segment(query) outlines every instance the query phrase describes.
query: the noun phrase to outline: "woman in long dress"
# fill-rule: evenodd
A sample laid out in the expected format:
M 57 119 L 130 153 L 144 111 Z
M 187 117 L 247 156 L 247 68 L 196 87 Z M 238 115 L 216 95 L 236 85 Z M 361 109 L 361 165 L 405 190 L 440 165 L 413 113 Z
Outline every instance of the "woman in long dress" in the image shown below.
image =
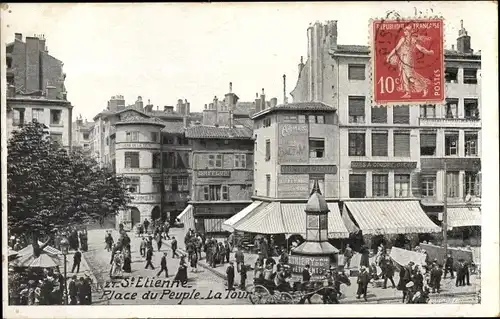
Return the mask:
M 122 275 L 123 255 L 121 251 L 117 251 L 115 254 L 113 263 L 112 267 L 111 278 L 115 278 L 120 276 Z
M 187 282 L 187 265 L 185 260 L 185 256 L 181 256 L 180 262 L 179 263 L 179 267 L 176 275 L 174 279 L 174 281 Z
M 127 273 L 131 273 L 131 253 L 129 248 L 125 248 L 127 249 L 124 249 L 123 263 L 123 271 Z
M 430 40 L 430 37 L 420 36 L 411 31 L 413 26 L 409 25 L 404 28 L 404 36 L 400 38 L 397 44 L 387 57 L 387 62 L 397 67 L 399 72 L 399 77 L 396 81 L 396 90 L 399 92 L 404 92 L 403 98 L 409 98 L 412 93 L 422 93 L 422 97 L 426 97 L 428 93 L 428 87 L 432 82 L 415 70 L 415 55 L 418 51 L 426 55 L 430 55 L 435 52 L 432 50 L 428 50 L 421 45 L 421 42 Z

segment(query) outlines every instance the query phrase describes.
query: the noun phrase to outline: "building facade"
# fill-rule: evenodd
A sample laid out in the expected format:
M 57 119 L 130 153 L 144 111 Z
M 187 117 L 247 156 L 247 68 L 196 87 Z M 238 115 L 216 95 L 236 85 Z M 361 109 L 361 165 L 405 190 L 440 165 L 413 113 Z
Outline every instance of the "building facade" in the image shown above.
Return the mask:
M 72 147 L 72 111 L 73 107 L 67 99 L 67 93 L 64 85 L 64 81 L 66 76 L 63 72 L 63 63 L 49 54 L 45 45 L 46 41 L 43 36 L 26 37 L 24 42 L 22 34 L 16 32 L 14 42 L 6 44 L 7 84 L 7 135 L 23 124 L 35 120 L 46 125 L 49 130 L 51 138 L 65 147 Z
M 392 107 L 371 106 L 370 57 L 369 46 L 337 44 L 337 21 L 328 21 L 324 24 L 317 22 L 308 28 L 308 58 L 306 63 L 299 63 L 299 78 L 292 94 L 295 102 L 320 101 L 333 106 L 338 110 L 339 133 L 339 198 L 343 200 L 372 199 L 385 201 L 418 199 L 429 216 L 437 223 L 442 219 L 445 192 L 450 214 L 461 214 L 461 208 L 468 207 L 471 219 L 477 218 L 477 209 L 480 205 L 480 150 L 481 140 L 480 77 L 481 59 L 480 52 L 474 52 L 470 46 L 470 38 L 462 24 L 457 41 L 457 47 L 445 51 L 446 81 L 446 103 L 441 105 L 400 105 Z
M 94 126 L 94 122 L 88 122 L 86 118 L 85 121 L 80 115 L 72 125 L 72 131 L 73 129 L 72 136 L 73 140 L 72 143 L 73 149 L 78 149 L 84 152 L 84 153 L 91 154 L 92 133 Z

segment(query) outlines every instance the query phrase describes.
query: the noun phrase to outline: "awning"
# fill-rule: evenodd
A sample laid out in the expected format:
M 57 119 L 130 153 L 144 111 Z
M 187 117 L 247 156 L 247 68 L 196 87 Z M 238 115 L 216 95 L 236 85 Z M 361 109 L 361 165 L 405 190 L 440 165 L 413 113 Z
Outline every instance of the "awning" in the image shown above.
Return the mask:
M 469 226 L 481 226 L 481 210 L 477 207 L 447 207 L 448 227 L 451 228 Z
M 203 220 L 204 224 L 205 232 L 209 233 L 218 232 L 223 232 L 222 224 L 224 223 L 225 219 L 217 218 L 206 218 L 204 219 Z
M 382 201 L 346 201 L 345 204 L 353 216 L 363 234 L 382 235 L 387 234 L 429 233 L 436 233 L 441 231 L 441 228 L 434 224 L 428 217 L 422 209 L 418 201 L 394 201 L 384 200 Z
M 306 214 L 305 212 L 306 204 L 298 203 L 281 203 L 281 212 L 287 235 L 288 234 L 299 234 L 305 237 L 306 231 Z M 349 238 L 349 232 L 342 220 L 339 208 L 337 203 L 328 203 L 328 208 L 331 210 L 328 214 L 328 238 Z
M 277 234 L 286 233 L 286 231 L 281 214 L 280 209 L 280 202 L 272 202 L 267 204 L 263 203 L 261 207 L 258 210 L 254 210 L 254 214 L 252 214 L 243 219 L 238 222 L 233 226 L 235 230 L 251 233 L 266 234 Z
M 188 205 L 177 217 L 180 221 L 180 222 L 184 224 L 184 229 L 195 229 L 195 222 L 194 218 L 193 207 L 192 205 Z
M 272 202 L 270 203 L 263 203 L 245 217 L 241 219 L 232 226 L 235 230 L 253 233 L 268 234 L 285 234 L 290 235 L 297 234 L 305 236 L 306 230 L 306 212 L 305 214 L 306 203 L 288 203 Z M 327 203 L 330 210 L 328 217 L 328 238 L 348 238 L 349 232 L 342 220 L 340 213 L 339 208 L 337 203 Z
M 43 253 L 55 256 L 59 255 L 63 255 L 61 251 L 51 246 L 47 245 L 43 250 Z M 32 255 L 33 251 L 33 247 L 31 244 L 17 252 L 18 256 L 21 256 Z M 37 242 L 40 247 L 44 244 L 40 241 Z
M 263 202 L 261 201 L 254 201 L 249 205 L 233 216 L 225 221 L 222 225 L 222 229 L 231 232 L 235 231 L 233 226 L 238 222 L 247 216 Z

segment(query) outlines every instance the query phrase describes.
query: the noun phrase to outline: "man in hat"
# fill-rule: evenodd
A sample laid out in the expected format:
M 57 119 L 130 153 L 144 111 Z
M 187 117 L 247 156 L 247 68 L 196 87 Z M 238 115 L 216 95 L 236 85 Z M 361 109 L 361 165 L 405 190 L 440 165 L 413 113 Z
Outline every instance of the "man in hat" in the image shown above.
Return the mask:
M 361 266 L 360 268 L 360 272 L 358 276 L 357 282 L 358 286 L 357 293 L 357 299 L 360 299 L 360 296 L 363 295 L 364 300 L 367 301 L 367 290 L 368 284 L 370 280 L 369 274 L 368 274 L 366 266 Z
M 236 248 L 235 257 L 235 259 L 237 264 L 236 268 L 239 273 L 241 270 L 241 265 L 244 264 L 244 255 L 241 248 L 240 247 Z
M 308 264 L 306 264 L 302 272 L 302 282 L 304 283 L 309 282 L 311 278 L 310 265 Z
M 352 249 L 349 244 L 347 244 L 344 253 L 344 262 L 345 268 L 349 268 L 350 267 L 350 263 L 353 255 L 353 253 Z
M 384 279 L 383 285 L 383 289 L 387 289 L 387 282 L 389 279 L 392 285 L 392 288 L 395 288 L 395 284 L 393 278 L 395 270 L 395 267 L 390 256 L 386 255 L 385 256 L 382 261 L 382 275 Z
M 434 292 L 440 293 L 440 285 L 441 279 L 443 275 L 442 266 L 437 264 L 437 260 L 436 258 L 433 262 L 433 266 L 430 272 L 430 281 L 432 289 L 432 293 L 436 293 Z
M 72 273 L 74 273 L 76 268 L 78 274 L 80 269 L 80 265 L 82 256 L 81 252 L 77 248 L 74 254 L 73 259 Z
M 444 278 L 446 278 L 447 273 L 450 272 L 451 274 L 451 279 L 454 279 L 455 275 L 454 277 L 453 267 L 454 261 L 452 256 L 451 253 L 448 253 L 445 261 Z
M 234 283 L 235 273 L 234 268 L 233 261 L 231 261 L 230 260 L 229 265 L 226 270 L 227 279 L 228 285 L 228 290 L 234 290 Z
M 459 262 L 457 270 L 456 279 L 456 286 L 463 286 L 465 285 L 466 269 L 465 263 L 463 259 L 458 259 Z
M 246 285 L 247 273 L 249 266 L 248 266 L 243 263 L 240 266 L 239 273 L 240 271 L 240 288 L 241 290 L 245 290 Z
M 170 276 L 168 275 L 167 260 L 167 252 L 164 252 L 162 257 L 161 260 L 160 265 L 161 269 L 160 270 L 157 274 L 157 278 L 158 277 L 162 274 L 163 270 L 165 273 L 165 277 L 166 277 Z

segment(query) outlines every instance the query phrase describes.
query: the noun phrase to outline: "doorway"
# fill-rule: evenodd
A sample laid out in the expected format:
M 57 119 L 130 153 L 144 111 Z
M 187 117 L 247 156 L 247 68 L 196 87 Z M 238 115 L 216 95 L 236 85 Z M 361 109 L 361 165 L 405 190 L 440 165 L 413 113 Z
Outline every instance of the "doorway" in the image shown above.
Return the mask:
M 131 207 L 130 212 L 131 220 L 131 224 L 132 230 L 136 224 L 140 222 L 140 211 L 135 207 Z

